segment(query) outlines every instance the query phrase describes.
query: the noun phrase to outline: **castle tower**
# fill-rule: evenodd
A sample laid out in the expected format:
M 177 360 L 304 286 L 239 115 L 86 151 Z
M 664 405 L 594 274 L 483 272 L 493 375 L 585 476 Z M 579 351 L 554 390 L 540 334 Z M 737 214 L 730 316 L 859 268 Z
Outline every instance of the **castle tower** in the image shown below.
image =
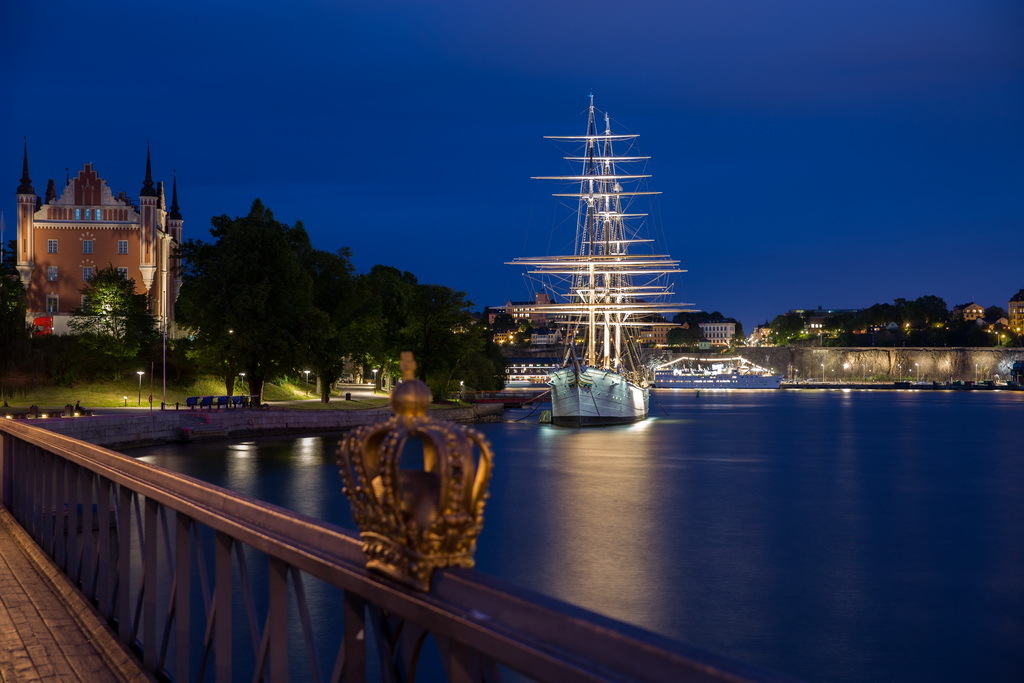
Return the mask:
M 147 152 L 145 178 L 140 194 L 139 202 L 141 241 L 139 268 L 144 286 L 147 291 L 151 290 L 157 268 L 157 236 L 158 224 L 157 213 L 159 206 L 159 194 L 154 186 L 151 169 L 150 150 L 147 144 Z
M 16 266 L 23 284 L 28 287 L 35 262 L 34 245 L 34 215 L 38 199 L 31 184 L 26 140 L 24 144 L 22 177 L 16 192 L 17 200 L 17 245 Z

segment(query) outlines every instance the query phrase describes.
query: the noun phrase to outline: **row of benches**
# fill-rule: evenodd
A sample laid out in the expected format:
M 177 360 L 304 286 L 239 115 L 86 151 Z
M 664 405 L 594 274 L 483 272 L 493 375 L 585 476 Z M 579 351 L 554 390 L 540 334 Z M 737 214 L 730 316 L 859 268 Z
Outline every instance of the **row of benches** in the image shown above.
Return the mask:
M 217 396 L 187 397 L 185 404 L 190 410 L 205 409 L 210 410 L 214 409 L 238 407 L 260 407 L 259 395 L 236 395 L 234 396 Z

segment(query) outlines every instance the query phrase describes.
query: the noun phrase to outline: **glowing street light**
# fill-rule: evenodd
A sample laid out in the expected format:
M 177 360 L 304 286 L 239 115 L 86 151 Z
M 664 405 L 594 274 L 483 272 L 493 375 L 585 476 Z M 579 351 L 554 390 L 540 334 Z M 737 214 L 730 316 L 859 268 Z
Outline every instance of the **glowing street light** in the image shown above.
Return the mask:
M 309 381 L 309 375 L 311 371 L 309 370 L 304 370 L 301 372 L 305 373 L 306 384 L 306 388 L 305 392 L 308 397 Z
M 378 368 L 372 368 L 373 376 L 374 391 L 376 391 L 377 386 L 376 382 L 377 378 Z
M 141 388 L 142 378 L 145 373 L 144 371 L 137 371 L 137 375 L 139 376 L 138 401 L 138 405 L 141 406 Z
M 823 363 L 821 363 L 822 373 L 822 383 L 826 382 L 825 381 L 825 364 Z

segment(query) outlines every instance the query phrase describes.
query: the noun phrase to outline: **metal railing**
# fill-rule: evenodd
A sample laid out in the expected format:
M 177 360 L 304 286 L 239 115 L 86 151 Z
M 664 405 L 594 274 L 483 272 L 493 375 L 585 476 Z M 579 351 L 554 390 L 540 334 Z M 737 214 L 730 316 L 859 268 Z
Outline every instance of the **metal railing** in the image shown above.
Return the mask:
M 351 532 L 81 441 L 12 421 L 0 421 L 0 497 L 11 513 L 155 675 L 170 680 L 233 680 L 388 681 L 414 680 L 489 681 L 505 677 L 552 681 L 784 680 L 781 676 L 694 648 L 511 585 L 472 570 L 450 569 L 436 572 L 430 593 L 412 591 L 366 571 L 359 538 Z M 326 612 L 339 627 L 315 629 L 311 611 Z

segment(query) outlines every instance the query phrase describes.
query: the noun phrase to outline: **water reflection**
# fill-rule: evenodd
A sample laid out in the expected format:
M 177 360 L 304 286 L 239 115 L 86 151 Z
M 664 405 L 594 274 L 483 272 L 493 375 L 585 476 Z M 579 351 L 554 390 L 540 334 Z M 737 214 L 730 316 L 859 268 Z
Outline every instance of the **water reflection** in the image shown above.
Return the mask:
M 665 634 L 811 680 L 1019 680 L 1024 678 L 1024 543 L 1024 467 L 1017 428 L 1024 413 L 1024 393 L 860 392 L 658 393 L 654 419 L 633 426 L 577 430 L 526 423 L 477 425 L 493 443 L 497 460 L 476 560 L 480 569 L 542 592 Z M 329 521 L 352 527 L 334 463 L 335 436 L 148 448 L 145 459 Z

